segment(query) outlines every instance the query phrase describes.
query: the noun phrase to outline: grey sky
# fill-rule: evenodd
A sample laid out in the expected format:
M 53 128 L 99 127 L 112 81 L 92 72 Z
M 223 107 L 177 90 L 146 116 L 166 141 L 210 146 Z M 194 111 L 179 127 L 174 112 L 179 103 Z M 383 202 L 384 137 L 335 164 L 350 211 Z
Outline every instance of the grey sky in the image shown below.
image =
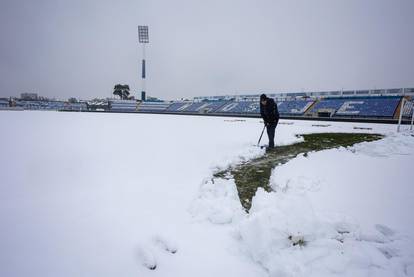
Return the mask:
M 166 99 L 174 99 L 194 96 L 287 91 L 397 87 L 414 87 L 414 0 L 347 0 L 259 1 L 231 0 L 227 1 L 153 0 L 140 1 L 80 0 L 0 0 L 0 97 L 18 95 L 23 92 L 36 92 L 41 95 L 66 99 L 71 96 L 85 99 L 110 96 L 114 83 L 128 83 L 134 92 L 140 92 L 140 63 L 141 53 L 137 40 L 137 25 L 147 24 L 150 28 L 150 44 L 147 50 L 148 70 L 147 91 L 151 95 Z

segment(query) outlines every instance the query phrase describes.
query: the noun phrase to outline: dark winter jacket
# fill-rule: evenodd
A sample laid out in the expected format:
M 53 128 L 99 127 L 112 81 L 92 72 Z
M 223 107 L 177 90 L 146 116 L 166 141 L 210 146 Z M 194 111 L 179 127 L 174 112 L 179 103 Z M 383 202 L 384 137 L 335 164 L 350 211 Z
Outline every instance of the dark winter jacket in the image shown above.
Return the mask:
M 272 123 L 277 123 L 279 119 L 279 114 L 278 110 L 277 105 L 273 99 L 268 97 L 266 102 L 267 102 L 265 106 L 260 103 L 260 112 L 265 124 Z

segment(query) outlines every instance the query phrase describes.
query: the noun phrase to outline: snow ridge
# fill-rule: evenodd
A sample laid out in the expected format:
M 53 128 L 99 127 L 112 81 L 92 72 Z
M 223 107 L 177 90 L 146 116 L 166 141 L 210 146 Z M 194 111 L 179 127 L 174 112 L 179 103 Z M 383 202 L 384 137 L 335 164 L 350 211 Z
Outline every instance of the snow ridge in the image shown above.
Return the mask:
M 214 224 L 230 224 L 233 229 L 231 235 L 238 245 L 238 251 L 249 257 L 267 271 L 269 276 L 318 276 L 410 276 L 414 275 L 414 258 L 412 241 L 386 225 L 376 224 L 371 232 L 362 231 L 358 223 L 352 218 L 343 214 L 315 211 L 308 194 L 321 189 L 324 182 L 323 177 L 315 178 L 300 176 L 279 182 L 274 169 L 270 182 L 274 191 L 269 193 L 259 188 L 252 202 L 252 207 L 248 214 L 244 212 L 240 204 L 234 179 L 220 179 L 208 178 L 202 182 L 198 197 L 191 205 L 190 212 L 197 220 L 207 220 Z M 363 143 L 351 148 L 352 152 L 378 158 L 410 152 L 414 149 L 414 143 L 398 136 L 389 135 L 385 140 L 371 143 Z M 329 150 L 337 155 L 349 151 L 342 148 Z M 301 155 L 296 159 L 308 159 Z
M 253 201 L 249 216 L 236 227 L 239 235 L 239 241 L 254 260 L 260 264 L 269 272 L 269 276 L 407 276 L 407 268 L 412 265 L 412 255 L 401 251 L 403 245 L 410 242 L 405 238 L 398 235 L 389 227 L 382 225 L 376 225 L 377 232 L 366 234 L 362 233 L 358 225 L 350 219 L 342 215 L 322 215 L 315 212 L 305 194 L 300 194 L 280 191 L 267 193 L 263 189 L 259 189 Z

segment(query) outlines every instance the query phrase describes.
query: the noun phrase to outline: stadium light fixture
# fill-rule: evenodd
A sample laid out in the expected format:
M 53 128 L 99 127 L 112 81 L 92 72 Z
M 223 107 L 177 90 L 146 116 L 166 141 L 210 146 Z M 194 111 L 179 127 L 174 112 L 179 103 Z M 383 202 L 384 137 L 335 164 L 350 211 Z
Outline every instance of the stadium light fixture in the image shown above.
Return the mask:
M 149 43 L 148 26 L 138 26 L 139 43 Z

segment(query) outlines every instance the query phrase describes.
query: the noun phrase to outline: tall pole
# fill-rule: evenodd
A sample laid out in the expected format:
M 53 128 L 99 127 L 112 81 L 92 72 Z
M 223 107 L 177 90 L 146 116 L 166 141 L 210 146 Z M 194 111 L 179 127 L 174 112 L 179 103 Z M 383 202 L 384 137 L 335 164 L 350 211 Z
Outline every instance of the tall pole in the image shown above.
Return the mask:
M 411 107 L 412 116 L 411 121 L 410 131 L 414 130 L 413 129 L 414 117 L 414 102 L 412 102 Z
M 145 43 L 143 43 L 142 46 L 142 66 L 141 70 L 142 72 L 141 76 L 142 80 L 142 85 L 141 100 L 143 101 L 147 100 L 145 99 L 146 89 L 146 81 L 145 83 L 146 75 L 146 65 L 145 48 Z
M 142 56 L 141 75 L 142 83 L 141 100 L 144 101 L 146 100 L 146 73 L 146 61 L 145 44 L 149 43 L 148 28 L 148 26 L 138 26 L 139 43 L 142 44 Z
M 400 127 L 402 119 L 403 112 L 406 99 L 403 96 L 402 101 L 400 111 L 398 123 L 397 132 L 400 132 Z

